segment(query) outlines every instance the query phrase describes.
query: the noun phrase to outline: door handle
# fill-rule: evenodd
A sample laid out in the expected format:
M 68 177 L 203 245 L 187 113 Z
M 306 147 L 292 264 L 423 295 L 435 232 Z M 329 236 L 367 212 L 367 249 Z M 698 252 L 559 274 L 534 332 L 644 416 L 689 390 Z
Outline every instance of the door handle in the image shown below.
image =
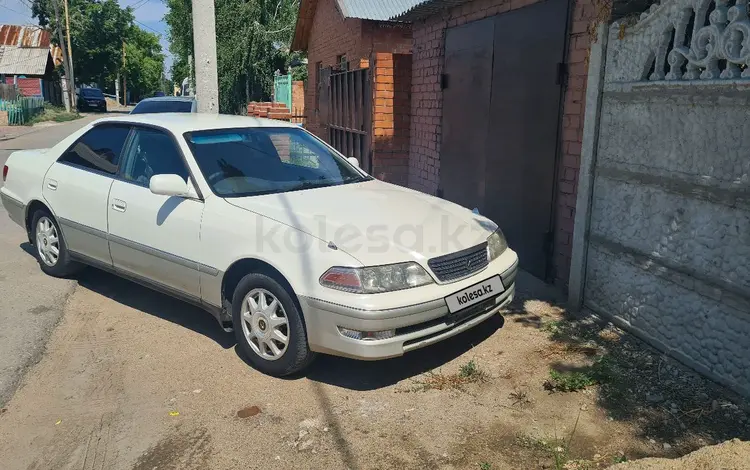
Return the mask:
M 58 182 L 56 180 L 52 179 L 48 179 L 47 182 L 47 187 L 51 190 L 56 190 L 58 186 Z
M 111 206 L 114 210 L 121 212 L 125 212 L 127 207 L 127 206 L 126 202 L 118 199 L 114 199 Z

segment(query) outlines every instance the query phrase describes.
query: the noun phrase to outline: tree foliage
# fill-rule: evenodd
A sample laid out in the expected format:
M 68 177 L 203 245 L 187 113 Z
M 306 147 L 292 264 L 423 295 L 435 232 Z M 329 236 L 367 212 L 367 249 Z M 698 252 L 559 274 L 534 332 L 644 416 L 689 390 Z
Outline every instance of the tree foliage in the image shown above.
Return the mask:
M 104 89 L 113 90 L 117 73 L 123 71 L 123 47 L 127 57 L 125 68 L 128 78 L 128 88 L 133 96 L 137 97 L 161 89 L 161 85 L 164 57 L 162 53 L 158 35 L 144 31 L 134 25 L 132 8 L 121 8 L 116 0 L 69 0 L 70 32 L 73 55 L 73 70 L 77 84 L 95 84 Z M 54 14 L 53 0 L 34 0 L 32 4 L 32 15 L 38 19 L 40 25 L 48 27 L 54 31 L 57 26 Z M 58 43 L 58 35 L 52 34 L 53 42 Z M 60 4 L 60 15 L 63 11 Z
M 215 7 L 220 111 L 224 113 L 240 113 L 248 101 L 267 100 L 271 97 L 274 71 L 287 72 L 290 62 L 297 56 L 288 53 L 300 0 L 215 0 Z M 191 0 L 166 0 L 169 11 L 165 18 L 169 28 L 170 50 L 176 58 L 172 69 L 174 82 L 180 81 L 187 76 L 185 69 L 188 56 L 193 53 Z
M 164 56 L 161 51 L 161 46 L 157 35 L 147 32 L 136 26 L 132 26 L 128 31 L 125 48 L 126 56 L 124 71 L 127 77 L 128 88 L 134 97 L 141 98 L 149 95 L 158 90 L 167 92 L 172 90 L 165 90 L 162 82 L 164 66 Z

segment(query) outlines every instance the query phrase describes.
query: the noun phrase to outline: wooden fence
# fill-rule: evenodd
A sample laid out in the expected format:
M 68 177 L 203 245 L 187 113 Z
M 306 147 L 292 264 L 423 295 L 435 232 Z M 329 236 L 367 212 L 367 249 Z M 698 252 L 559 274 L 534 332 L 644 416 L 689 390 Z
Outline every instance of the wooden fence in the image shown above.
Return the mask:
M 23 125 L 29 122 L 33 117 L 44 109 L 44 99 L 41 97 L 18 97 L 13 100 L 0 100 L 0 111 L 6 111 L 8 114 L 8 125 Z

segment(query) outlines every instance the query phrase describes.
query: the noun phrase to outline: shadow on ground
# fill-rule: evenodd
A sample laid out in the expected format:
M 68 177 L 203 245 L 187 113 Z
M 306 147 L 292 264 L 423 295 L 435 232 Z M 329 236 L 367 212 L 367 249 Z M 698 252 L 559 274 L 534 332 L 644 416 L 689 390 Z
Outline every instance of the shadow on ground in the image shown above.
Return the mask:
M 319 355 L 316 361 L 303 373 L 291 376 L 287 380 L 307 379 L 353 390 L 373 390 L 392 385 L 408 378 L 415 377 L 440 367 L 465 353 L 488 338 L 504 325 L 501 316 L 495 316 L 474 328 L 432 346 L 411 352 L 401 357 L 380 361 L 369 362 L 325 355 Z M 236 346 L 235 334 L 225 332 L 211 314 L 197 307 L 99 269 L 89 267 L 76 276 L 79 285 L 122 304 L 196 332 L 211 339 L 225 349 Z M 19 247 L 31 256 L 35 256 L 34 247 L 28 243 L 24 243 Z M 251 367 L 246 357 L 235 347 L 237 355 Z
M 211 314 L 197 307 L 157 292 L 104 271 L 93 268 L 87 268 L 77 276 L 79 285 L 120 303 L 148 314 L 176 324 L 212 339 L 224 349 L 232 348 L 236 343 L 234 334 L 225 332 Z
M 365 391 L 374 390 L 393 385 L 403 380 L 417 376 L 438 368 L 469 351 L 475 346 L 493 335 L 503 324 L 502 318 L 498 315 L 469 330 L 434 345 L 407 353 L 403 356 L 379 361 L 363 361 L 320 354 L 315 362 L 303 373 L 287 377 L 287 380 L 307 379 L 356 391 Z M 237 347 L 238 356 L 248 363 Z
M 703 377 L 605 320 L 591 313 L 573 314 L 566 307 L 565 299 L 551 291 L 545 291 L 544 286 L 527 289 L 523 287 L 536 284 L 533 280 L 521 280 L 516 298 L 505 314 L 507 319 L 527 327 L 540 329 L 547 333 L 552 343 L 544 354 L 550 358 L 550 379 L 542 385 L 551 393 L 576 393 L 571 391 L 560 391 L 566 386 L 585 388 L 598 385 L 597 404 L 612 419 L 628 422 L 636 426 L 640 438 L 672 443 L 665 451 L 663 455 L 674 456 L 686 454 L 704 445 L 721 442 L 733 438 L 750 439 L 750 413 L 746 412 L 750 407 L 741 397 Z

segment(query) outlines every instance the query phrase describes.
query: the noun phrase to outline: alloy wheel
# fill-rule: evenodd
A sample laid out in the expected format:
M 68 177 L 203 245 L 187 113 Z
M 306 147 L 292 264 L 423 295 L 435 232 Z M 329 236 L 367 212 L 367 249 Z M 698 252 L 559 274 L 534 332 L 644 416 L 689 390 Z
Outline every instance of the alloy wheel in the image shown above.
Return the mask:
M 56 227 L 48 217 L 44 216 L 38 220 L 36 228 L 36 242 L 37 250 L 41 260 L 49 267 L 54 267 L 58 261 L 60 253 L 60 249 L 59 238 Z
M 286 313 L 282 305 L 274 295 L 265 289 L 257 288 L 250 291 L 243 300 L 241 310 L 243 332 L 251 348 L 257 355 L 266 360 L 273 361 L 282 357 L 286 351 L 289 343 L 289 325 Z

